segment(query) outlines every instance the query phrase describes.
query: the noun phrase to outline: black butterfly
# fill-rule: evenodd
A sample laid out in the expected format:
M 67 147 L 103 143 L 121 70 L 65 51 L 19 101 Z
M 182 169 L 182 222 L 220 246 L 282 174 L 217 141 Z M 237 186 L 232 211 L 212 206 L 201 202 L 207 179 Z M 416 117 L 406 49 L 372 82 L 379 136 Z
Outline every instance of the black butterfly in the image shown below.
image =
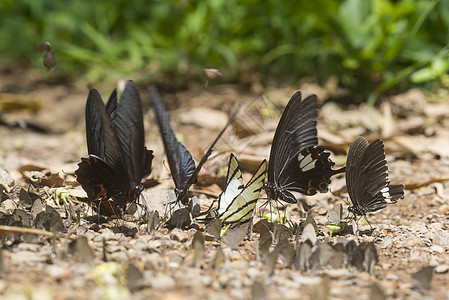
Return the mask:
M 346 170 L 346 182 L 349 195 L 353 205 L 347 209 L 355 215 L 366 216 L 367 213 L 376 211 L 385 207 L 389 203 L 396 203 L 399 199 L 403 199 L 405 187 L 403 184 L 399 185 L 390 185 L 388 174 L 388 168 L 382 140 L 378 139 L 369 144 L 365 138 L 359 136 L 352 144 L 348 152 Z
M 289 203 L 296 203 L 297 201 L 294 195 L 288 191 L 293 191 L 308 195 L 313 195 L 319 192 L 327 192 L 331 176 L 340 173 L 344 172 L 344 168 L 336 170 L 332 170 L 333 162 L 329 159 L 330 153 L 325 152 L 325 147 L 318 145 L 317 131 L 316 127 L 318 116 L 318 103 L 316 95 L 312 95 L 301 101 L 301 92 L 296 92 L 291 98 L 282 115 L 275 133 L 271 149 L 268 170 L 268 179 L 264 186 L 269 200 L 275 200 L 279 199 Z
M 189 200 L 188 194 L 188 190 L 192 184 L 196 183 L 197 176 L 203 165 L 212 153 L 212 149 L 235 117 L 239 108 L 232 114 L 228 122 L 209 148 L 197 166 L 195 166 L 195 163 L 189 151 L 177 140 L 173 131 L 170 126 L 169 121 L 162 102 L 155 86 L 150 86 L 148 89 L 152 99 L 154 109 L 156 114 L 161 135 L 172 176 L 176 186 L 175 191 L 177 198 L 177 203 L 181 202 L 182 204 L 187 205 Z
M 85 158 L 78 164 L 79 168 L 75 172 L 78 181 L 86 192 L 90 201 L 105 209 L 99 209 L 100 213 L 106 215 L 118 215 L 117 208 L 124 209 L 126 204 L 136 201 L 143 189 L 140 183 L 141 179 L 149 175 L 151 171 L 151 165 L 154 153 L 144 147 L 144 135 L 143 118 L 139 90 L 133 81 L 128 81 L 120 101 L 117 104 L 117 91 L 113 91 L 106 106 L 104 104 L 99 93 L 96 89 L 90 90 L 86 105 L 86 127 L 87 143 L 89 156 Z

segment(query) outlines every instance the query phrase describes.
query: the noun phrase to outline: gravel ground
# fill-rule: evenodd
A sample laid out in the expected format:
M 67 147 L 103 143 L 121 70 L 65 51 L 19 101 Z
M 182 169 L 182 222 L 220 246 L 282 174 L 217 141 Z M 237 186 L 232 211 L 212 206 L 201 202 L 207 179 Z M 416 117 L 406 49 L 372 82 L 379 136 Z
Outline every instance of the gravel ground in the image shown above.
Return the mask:
M 30 97 L 41 97 L 38 113 L 12 111 L 0 115 L 6 125 L 0 126 L 1 146 L 0 166 L 15 182 L 9 186 L 25 187 L 4 193 L 0 207 L 2 224 L 36 227 L 60 232 L 55 235 L 20 233 L 2 228 L 3 242 L 0 264 L 0 293 L 2 299 L 221 299 L 430 299 L 449 299 L 449 191 L 446 187 L 449 181 L 448 101 L 432 102 L 416 89 L 392 98 L 378 109 L 370 109 L 363 106 L 341 108 L 330 102 L 322 106 L 318 129 L 321 142 L 334 152 L 332 158 L 339 165 L 345 164 L 345 150 L 358 135 L 384 139 L 392 182 L 406 184 L 405 199 L 367 217 L 375 229 L 371 232 L 363 219 L 358 221 L 359 234 L 330 235 L 326 213 L 339 202 L 346 208 L 347 195 L 343 176 L 333 178 L 330 193 L 303 198 L 312 208 L 307 212 L 316 221 L 316 240 L 298 229 L 281 238 L 279 226 L 264 226 L 270 230 L 262 234 L 250 229 L 228 232 L 223 239 L 214 238 L 205 228 L 205 223 L 196 219 L 188 229 L 167 229 L 162 225 L 151 231 L 144 217 L 126 216 L 118 220 L 102 220 L 84 204 L 69 195 L 69 202 L 56 205 L 55 196 L 57 186 L 77 195 L 83 194 L 73 175 L 80 157 L 86 155 L 83 112 L 87 92 L 65 87 L 52 88 L 28 86 Z M 229 154 L 234 152 L 250 168 L 268 156 L 272 137 L 282 109 L 293 92 L 292 88 L 270 89 L 260 98 L 231 86 L 213 88 L 193 87 L 187 91 L 164 95 L 164 101 L 178 104 L 179 108 L 169 111 L 173 126 L 195 158 L 201 158 L 201 153 L 213 139 L 217 131 L 214 120 L 224 120 L 233 103 L 244 100 L 245 106 L 234 127 L 217 146 L 217 150 L 200 175 L 201 186 L 196 187 L 202 207 L 206 208 L 219 193 Z M 166 190 L 173 188 L 154 118 L 146 94 L 143 98 L 147 146 L 155 152 L 152 175 L 144 184 L 149 187 L 143 193 L 150 209 L 159 210 L 162 217 L 165 210 L 161 203 L 172 194 Z M 285 210 L 290 222 L 301 229 L 307 222 L 304 201 L 297 205 L 286 205 Z M 359 245 L 374 245 L 376 252 L 364 251 L 360 263 L 365 265 L 357 268 L 348 245 Z M 13 127 L 18 120 L 47 129 L 45 133 Z M 326 91 L 316 86 L 306 85 L 302 90 L 326 97 Z M 2 183 L 8 182 L 8 175 L 2 171 Z M 26 191 L 31 182 L 36 191 Z M 252 175 L 244 172 L 244 181 Z M 268 234 L 274 242 L 267 243 Z M 192 106 L 203 109 L 193 111 Z M 238 246 L 232 245 L 235 238 Z

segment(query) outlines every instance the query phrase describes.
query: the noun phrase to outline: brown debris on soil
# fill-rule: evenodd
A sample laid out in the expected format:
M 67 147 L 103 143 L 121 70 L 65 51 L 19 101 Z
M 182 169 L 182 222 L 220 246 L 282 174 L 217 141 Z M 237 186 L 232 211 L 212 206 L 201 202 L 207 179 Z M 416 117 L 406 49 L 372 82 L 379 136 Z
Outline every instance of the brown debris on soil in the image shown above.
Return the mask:
M 370 141 L 383 138 L 392 182 L 406 184 L 406 198 L 368 217 L 375 230 L 369 234 L 363 219 L 359 220 L 359 235 L 331 232 L 329 212 L 336 204 L 344 204 L 338 218 L 348 216 L 343 174 L 332 179 L 331 193 L 301 198 L 298 205 L 287 205 L 279 210 L 279 216 L 286 214 L 289 223 L 281 226 L 266 221 L 230 229 L 221 237 L 216 224 L 189 219 L 191 215 L 173 221 L 173 227 L 182 220 L 184 229 L 169 229 L 161 224 L 166 212 L 165 204 L 174 198 L 173 185 L 149 99 L 142 86 L 146 146 L 154 151 L 153 170 L 143 196 L 150 212 L 146 213 L 140 206 L 135 207 L 136 213 L 124 215 L 119 219 L 99 217 L 92 208 L 78 200 L 85 193 L 76 182 L 74 172 L 81 157 L 86 155 L 84 123 L 84 108 L 87 92 L 64 86 L 35 86 L 30 83 L 20 96 L 21 109 L 8 109 L 0 114 L 1 155 L 0 160 L 0 234 L 2 238 L 0 257 L 0 293 L 3 299 L 30 298 L 89 299 L 96 298 L 137 299 L 394 299 L 449 298 L 449 197 L 449 105 L 449 101 L 431 101 L 417 89 L 388 99 L 380 108 L 356 107 L 340 107 L 334 103 L 326 103 L 321 108 L 318 130 L 321 144 L 333 151 L 332 158 L 339 166 L 345 165 L 345 153 L 356 136 L 363 135 Z M 187 91 L 163 95 L 174 131 L 195 159 L 199 160 L 222 126 L 233 107 L 241 101 L 244 105 L 231 129 L 226 132 L 200 174 L 198 183 L 193 189 L 203 211 L 207 210 L 223 187 L 230 152 L 239 158 L 246 183 L 262 160 L 268 157 L 274 132 L 282 110 L 292 94 L 302 87 L 269 89 L 261 95 L 245 94 L 235 86 L 194 86 Z M 16 125 L 24 122 L 46 128 L 45 133 Z M 0 104 L 7 107 L 6 94 L 0 93 Z M 269 206 L 256 211 L 267 214 Z M 30 100 L 26 108 L 23 96 Z M 7 91 L 0 84 L 0 92 Z M 309 84 L 306 91 L 314 91 Z

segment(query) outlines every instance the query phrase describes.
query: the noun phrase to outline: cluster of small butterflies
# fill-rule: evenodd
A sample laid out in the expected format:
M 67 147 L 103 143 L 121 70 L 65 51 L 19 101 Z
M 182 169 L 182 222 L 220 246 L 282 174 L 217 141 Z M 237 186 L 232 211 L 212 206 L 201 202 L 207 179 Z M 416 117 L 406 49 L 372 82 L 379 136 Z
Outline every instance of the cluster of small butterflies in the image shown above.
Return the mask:
M 284 110 L 275 133 L 270 153 L 269 164 L 264 160 L 250 181 L 244 185 L 238 159 L 231 153 L 226 181 L 226 186 L 218 201 L 218 207 L 214 211 L 214 217 L 219 219 L 225 224 L 242 223 L 250 220 L 262 189 L 266 192 L 268 200 L 296 203 L 296 198 L 292 192 L 308 195 L 327 192 L 331 176 L 345 172 L 348 192 L 353 205 L 348 209 L 355 216 L 362 216 L 385 207 L 389 203 L 394 203 L 404 196 L 404 185 L 389 185 L 388 170 L 382 140 L 376 140 L 370 144 L 361 136 L 349 148 L 346 167 L 336 170 L 331 169 L 334 165 L 324 147 L 318 145 L 317 131 L 316 127 L 319 109 L 317 97 L 313 94 L 302 100 L 301 93 L 297 91 L 292 97 Z M 115 89 L 105 106 L 99 93 L 94 89 L 90 91 L 86 106 L 86 131 L 89 156 L 82 159 L 76 172 L 78 181 L 87 193 L 89 202 L 93 204 L 98 213 L 106 215 L 120 215 L 127 204 L 136 202 L 143 188 L 140 184 L 142 178 L 150 175 L 153 153 L 144 147 L 144 134 L 141 104 L 138 87 L 129 80 L 118 103 Z M 175 184 L 176 204 L 189 205 L 189 187 L 196 182 L 197 175 L 212 152 L 214 146 L 235 117 L 240 107 L 236 109 L 223 129 L 214 141 L 198 165 L 196 167 L 190 153 L 177 139 L 171 127 L 162 102 L 155 86 L 148 87 L 159 127 L 170 169 Z M 269 173 L 265 182 L 265 172 Z
M 314 219 L 309 216 L 304 223 L 302 233 L 298 230 L 294 235 L 290 228 L 282 224 L 276 223 L 269 223 L 267 219 L 261 219 L 251 227 L 245 226 L 238 226 L 228 230 L 222 235 L 220 220 L 215 219 L 208 223 L 205 228 L 206 233 L 214 237 L 217 241 L 222 240 L 230 249 L 238 249 L 239 244 L 243 241 L 248 234 L 248 229 L 253 232 L 258 234 L 260 238 L 256 239 L 256 258 L 264 263 L 264 268 L 270 275 L 274 270 L 279 257 L 285 267 L 291 267 L 295 265 L 296 269 L 304 271 L 317 269 L 321 267 L 342 268 L 345 266 L 351 266 L 361 271 L 373 272 L 378 259 L 377 251 L 374 242 L 364 242 L 358 245 L 354 240 L 349 241 L 343 238 L 337 239 L 336 243 L 326 242 L 320 242 L 317 237 L 317 227 Z M 195 241 L 198 241 L 197 236 L 201 236 L 201 232 L 197 231 L 192 241 L 195 251 Z M 215 224 L 217 220 L 219 224 Z

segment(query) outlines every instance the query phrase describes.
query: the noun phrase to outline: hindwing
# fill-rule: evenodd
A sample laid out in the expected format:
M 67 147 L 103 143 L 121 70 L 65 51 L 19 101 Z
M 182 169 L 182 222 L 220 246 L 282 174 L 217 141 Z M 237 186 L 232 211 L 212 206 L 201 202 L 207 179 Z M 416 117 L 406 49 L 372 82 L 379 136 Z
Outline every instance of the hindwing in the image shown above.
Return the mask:
M 231 190 L 232 190 L 231 194 L 237 191 L 240 191 L 226 207 L 226 208 L 223 212 L 219 212 L 218 218 L 222 220 L 222 223 L 228 224 L 235 223 L 243 223 L 249 221 L 251 218 L 261 191 L 263 187 L 265 178 L 265 174 L 267 166 L 266 159 L 261 164 L 256 172 L 246 186 L 236 190 L 231 179 L 219 199 L 219 207 L 224 207 L 224 203 L 221 201 L 228 200 L 221 196 Z M 237 167 L 239 170 L 237 159 L 234 157 L 237 163 Z M 233 160 L 233 156 L 231 156 L 231 161 Z

